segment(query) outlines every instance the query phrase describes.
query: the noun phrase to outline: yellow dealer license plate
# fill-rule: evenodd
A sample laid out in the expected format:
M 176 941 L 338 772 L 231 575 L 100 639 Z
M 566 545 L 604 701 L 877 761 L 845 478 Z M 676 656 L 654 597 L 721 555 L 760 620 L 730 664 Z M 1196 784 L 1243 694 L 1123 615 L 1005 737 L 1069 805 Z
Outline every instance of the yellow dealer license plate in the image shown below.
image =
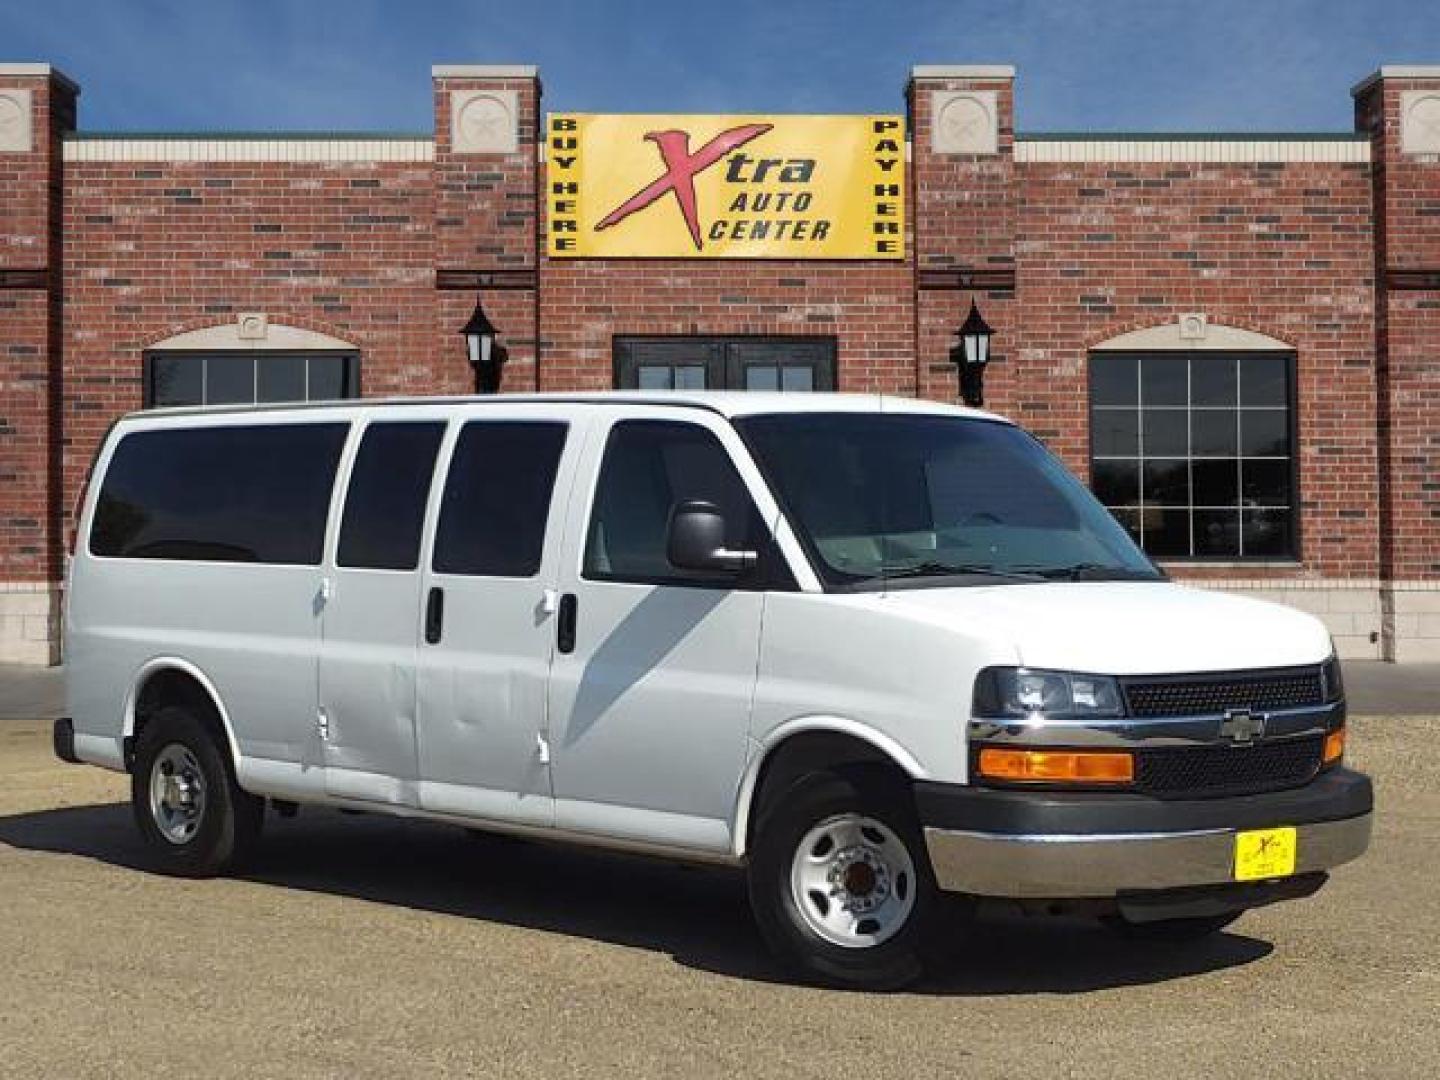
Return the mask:
M 1292 826 L 1271 829 L 1244 831 L 1237 833 L 1235 842 L 1234 878 L 1238 881 L 1251 881 L 1289 876 L 1295 872 L 1297 856 L 1297 830 Z

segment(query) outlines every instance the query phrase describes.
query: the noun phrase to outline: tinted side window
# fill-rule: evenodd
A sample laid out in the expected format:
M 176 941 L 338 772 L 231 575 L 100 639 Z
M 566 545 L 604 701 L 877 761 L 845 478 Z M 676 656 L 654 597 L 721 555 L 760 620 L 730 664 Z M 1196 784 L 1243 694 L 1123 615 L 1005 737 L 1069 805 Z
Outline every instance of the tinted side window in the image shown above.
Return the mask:
M 530 577 L 539 571 L 552 492 L 566 434 L 565 424 L 548 422 L 481 421 L 466 424 L 457 440 L 446 483 L 435 544 L 434 569 L 443 573 L 514 577 Z
M 338 566 L 411 571 L 417 567 L 425 512 L 435 460 L 446 424 L 438 422 L 383 422 L 370 424 L 363 436 L 349 482 L 337 555 Z
M 717 580 L 714 576 L 673 569 L 666 556 L 666 531 L 673 506 L 687 500 L 708 500 L 720 507 L 728 523 L 726 545 L 731 548 L 756 547 L 763 532 L 747 490 L 722 445 L 710 432 L 694 424 L 654 421 L 629 421 L 616 424 L 610 433 L 595 496 L 586 547 L 584 574 L 593 579 L 644 582 L 691 582 Z
M 314 565 L 320 562 L 331 491 L 348 424 L 333 423 L 217 427 L 136 432 L 123 437 L 113 453 L 100 493 L 90 537 L 90 551 L 97 556 Z

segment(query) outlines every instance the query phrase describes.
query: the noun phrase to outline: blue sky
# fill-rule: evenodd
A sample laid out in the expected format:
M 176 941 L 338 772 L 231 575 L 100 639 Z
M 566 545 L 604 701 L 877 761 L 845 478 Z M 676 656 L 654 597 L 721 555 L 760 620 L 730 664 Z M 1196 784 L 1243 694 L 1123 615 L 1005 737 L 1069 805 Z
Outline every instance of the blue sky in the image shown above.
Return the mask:
M 1020 130 L 1348 130 L 1351 126 L 1349 86 L 1381 63 L 1440 63 L 1440 3 L 1435 0 L 1049 0 L 785 2 L 781 0 L 623 0 L 616 2 L 449 0 L 0 0 L 0 61 L 51 61 L 82 84 L 81 127 L 88 130 L 275 129 L 431 130 L 429 66 L 438 62 L 539 63 L 547 109 L 638 112 L 898 112 L 905 75 L 913 63 L 1014 63 L 1019 68 L 1017 126 Z

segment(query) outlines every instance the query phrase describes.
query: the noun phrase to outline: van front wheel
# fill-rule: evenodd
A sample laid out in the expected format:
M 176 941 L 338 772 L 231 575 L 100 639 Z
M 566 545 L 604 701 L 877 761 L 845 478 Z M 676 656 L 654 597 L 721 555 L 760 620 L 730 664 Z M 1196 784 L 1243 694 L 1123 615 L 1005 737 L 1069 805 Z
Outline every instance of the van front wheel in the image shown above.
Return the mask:
M 141 732 L 132 768 L 132 805 L 137 824 L 161 870 L 178 876 L 200 878 L 222 873 L 247 856 L 258 839 L 263 819 L 264 802 L 239 788 L 226 757 L 208 730 L 187 710 L 175 705 L 158 710 Z
M 911 983 L 923 973 L 941 904 L 918 826 L 902 795 L 883 782 L 868 782 L 863 774 L 819 773 L 802 778 L 765 810 L 757 823 L 749 871 L 750 900 L 760 930 L 775 954 L 804 977 L 832 986 L 869 990 L 892 989 Z

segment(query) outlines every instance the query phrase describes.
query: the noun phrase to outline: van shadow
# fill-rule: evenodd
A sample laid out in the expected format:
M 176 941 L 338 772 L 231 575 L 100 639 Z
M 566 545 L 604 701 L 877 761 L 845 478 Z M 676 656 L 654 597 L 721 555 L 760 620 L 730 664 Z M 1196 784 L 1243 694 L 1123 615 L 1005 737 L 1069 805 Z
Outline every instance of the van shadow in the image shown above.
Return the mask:
M 763 982 L 791 982 L 768 955 L 749 914 L 743 876 L 732 869 L 684 866 L 641 857 L 477 834 L 440 825 L 307 808 L 295 820 L 267 819 L 265 843 L 242 879 L 293 890 L 339 896 L 664 952 L 682 965 L 734 978 Z M 983 915 L 950 974 L 926 981 L 913 992 L 957 996 L 1075 993 L 1164 982 L 1253 963 L 1271 953 L 1271 944 L 1239 934 L 1221 934 L 1188 946 L 1162 946 L 1122 940 L 1085 921 L 996 914 Z M 0 818 L 0 842 L 25 850 L 77 855 L 127 869 L 148 870 L 151 865 L 125 804 L 52 810 Z

